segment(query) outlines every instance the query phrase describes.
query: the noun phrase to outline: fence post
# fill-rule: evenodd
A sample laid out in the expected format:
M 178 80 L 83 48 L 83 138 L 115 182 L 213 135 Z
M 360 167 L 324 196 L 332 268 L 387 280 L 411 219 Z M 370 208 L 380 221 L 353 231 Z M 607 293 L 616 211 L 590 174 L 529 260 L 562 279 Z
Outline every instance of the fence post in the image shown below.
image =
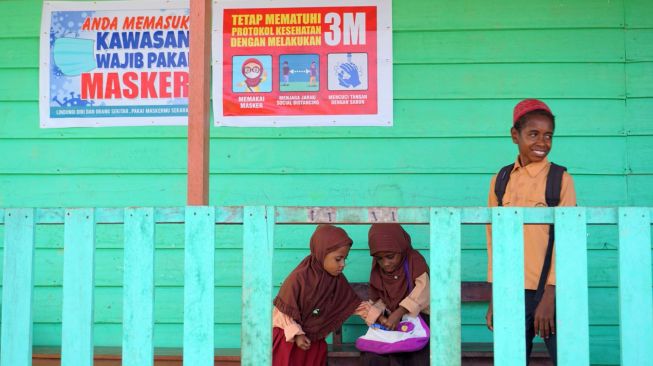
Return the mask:
M 525 343 L 524 339 L 525 331 L 524 276 L 523 210 L 522 208 L 509 207 L 492 208 L 492 263 L 493 283 L 492 290 L 494 322 L 494 361 L 496 365 L 510 366 L 524 365 L 526 357 Z
M 556 279 L 556 313 L 557 357 L 558 365 L 564 366 L 589 365 L 589 332 L 588 299 L 587 234 L 586 213 L 585 208 L 569 207 L 554 208 L 555 226 L 555 257 Z
M 431 301 L 430 305 L 431 315 L 431 365 L 449 365 L 453 366 L 461 364 L 461 229 L 461 217 L 459 209 L 449 208 L 430 208 L 430 271 Z
M 653 342 L 653 312 L 651 268 L 651 221 L 649 208 L 628 207 L 618 209 L 619 232 L 619 288 L 621 357 L 621 365 L 628 366 L 650 364 L 650 353 Z
M 274 242 L 273 238 L 275 218 L 275 212 L 274 207 L 258 206 L 244 207 L 243 220 L 243 277 L 242 300 L 243 304 L 241 330 L 242 366 L 256 366 L 271 365 L 272 357 L 272 262 Z
M 64 253 L 63 286 L 62 343 L 62 366 L 93 366 L 93 331 L 94 285 L 95 233 L 95 212 L 93 208 L 84 208 L 82 209 L 65 209 L 64 226 Z
M 2 320 L 0 366 L 27 366 L 32 364 L 32 312 L 34 273 L 35 229 L 34 209 L 5 209 L 5 221 L 3 276 L 2 291 Z
M 153 315 L 154 297 L 154 241 L 155 235 L 154 212 L 153 208 L 125 208 L 124 213 L 124 270 L 123 293 L 123 326 L 122 349 L 123 366 L 153 366 L 153 335 L 154 319 Z
M 185 212 L 185 239 L 184 262 L 184 309 L 183 340 L 183 365 L 188 366 L 214 366 L 214 316 L 215 312 L 214 303 L 215 287 L 214 283 L 215 247 L 215 208 L 211 206 L 187 206 Z

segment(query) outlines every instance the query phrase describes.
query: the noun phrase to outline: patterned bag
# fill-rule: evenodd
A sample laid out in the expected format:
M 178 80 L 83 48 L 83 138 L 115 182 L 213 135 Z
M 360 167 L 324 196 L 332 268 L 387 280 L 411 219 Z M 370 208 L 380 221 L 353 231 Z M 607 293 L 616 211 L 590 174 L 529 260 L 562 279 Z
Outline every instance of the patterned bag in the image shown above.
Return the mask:
M 356 347 L 361 351 L 379 354 L 385 354 L 403 352 L 412 352 L 420 350 L 428 344 L 430 337 L 430 330 L 428 326 L 420 316 L 412 317 L 406 314 L 402 318 L 395 331 L 388 330 L 384 327 L 378 324 L 373 324 L 369 328 L 365 335 L 358 338 L 355 343 Z M 407 261 L 404 261 L 403 267 L 408 279 L 408 293 L 412 292 L 412 286 L 410 272 Z
M 366 334 L 358 338 L 355 343 L 356 347 L 361 351 L 379 354 L 385 354 L 401 352 L 411 352 L 420 350 L 428 344 L 430 336 L 430 331 L 428 326 L 420 316 L 412 317 L 405 314 L 395 331 L 386 330 L 377 324 L 370 326 Z

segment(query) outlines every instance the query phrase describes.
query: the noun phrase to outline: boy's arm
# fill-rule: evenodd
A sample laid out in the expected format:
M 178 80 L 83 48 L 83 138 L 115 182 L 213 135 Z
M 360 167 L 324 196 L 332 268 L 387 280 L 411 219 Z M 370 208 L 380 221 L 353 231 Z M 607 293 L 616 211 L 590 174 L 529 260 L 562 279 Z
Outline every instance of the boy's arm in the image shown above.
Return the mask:
M 487 272 L 487 282 L 492 283 L 492 227 L 490 223 L 486 227 L 487 256 L 488 259 Z M 488 207 L 498 207 L 498 201 L 494 192 L 496 181 L 497 175 L 494 175 L 491 180 L 490 185 L 488 196 Z M 490 299 L 487 310 L 486 315 L 486 323 L 488 328 L 492 331 L 493 329 L 493 312 L 492 299 Z
M 564 207 L 572 207 L 577 205 L 576 198 L 574 183 L 571 175 L 566 172 L 563 175 L 561 186 L 560 202 L 559 206 Z M 554 245 L 552 256 L 551 264 L 548 278 L 546 284 L 549 285 L 555 286 L 556 282 L 555 269 L 555 247 Z
M 543 338 L 548 338 L 551 334 L 555 334 L 556 330 L 555 325 L 555 285 L 556 281 L 555 274 L 555 246 L 549 274 L 542 299 L 536 308 L 534 324 L 535 332 Z M 561 187 L 560 202 L 559 206 L 568 207 L 577 205 L 574 183 L 572 177 L 566 171 L 563 175 Z
M 486 227 L 487 256 L 488 257 L 487 276 L 487 282 L 492 282 L 492 227 L 489 223 Z M 498 201 L 494 192 L 496 180 L 496 175 L 491 179 L 488 197 L 488 207 L 498 207 Z
M 556 330 L 555 311 L 555 285 L 546 285 L 540 302 L 537 306 L 534 316 L 534 333 L 544 339 L 549 338 L 550 334 L 555 334 Z

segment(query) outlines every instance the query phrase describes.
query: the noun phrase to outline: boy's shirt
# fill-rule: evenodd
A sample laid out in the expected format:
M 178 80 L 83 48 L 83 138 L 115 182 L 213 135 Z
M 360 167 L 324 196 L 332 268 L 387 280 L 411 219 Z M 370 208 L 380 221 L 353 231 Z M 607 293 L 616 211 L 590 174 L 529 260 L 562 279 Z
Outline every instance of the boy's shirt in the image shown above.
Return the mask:
M 547 207 L 545 196 L 546 181 L 550 166 L 550 162 L 546 158 L 542 161 L 529 164 L 525 167 L 521 166 L 518 157 L 510 176 L 503 199 L 503 206 L 536 207 Z M 549 225 L 524 225 L 524 265 L 525 289 L 536 290 L 537 288 L 545 257 L 548 240 Z M 572 178 L 566 171 L 562 178 L 559 206 L 576 206 L 576 195 Z M 488 282 L 492 282 L 492 246 L 491 225 L 487 225 L 486 229 L 488 256 Z M 488 203 L 488 207 L 497 207 L 498 203 L 494 190 L 497 175 L 491 179 Z M 555 285 L 555 245 L 548 279 L 546 283 L 550 285 Z

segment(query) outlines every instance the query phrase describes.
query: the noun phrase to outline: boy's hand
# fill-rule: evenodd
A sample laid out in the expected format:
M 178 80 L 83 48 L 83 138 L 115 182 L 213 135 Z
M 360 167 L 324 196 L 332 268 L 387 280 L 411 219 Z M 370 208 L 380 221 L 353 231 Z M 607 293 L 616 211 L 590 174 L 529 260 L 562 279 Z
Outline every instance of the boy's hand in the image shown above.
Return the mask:
M 551 285 L 546 285 L 542 298 L 536 309 L 534 318 L 534 328 L 535 334 L 540 336 L 542 338 L 549 338 L 550 334 L 555 334 L 555 286 Z
M 493 304 L 492 300 L 490 300 L 486 314 L 486 324 L 489 330 L 492 331 L 493 331 Z
M 302 334 L 303 335 L 297 335 L 293 338 L 297 346 L 301 349 L 307 352 L 310 348 L 311 342 L 306 336 Z
M 396 330 L 396 329 L 404 314 L 408 313 L 408 310 L 400 306 L 391 314 L 391 315 L 387 317 L 386 322 L 384 326 L 390 330 Z

